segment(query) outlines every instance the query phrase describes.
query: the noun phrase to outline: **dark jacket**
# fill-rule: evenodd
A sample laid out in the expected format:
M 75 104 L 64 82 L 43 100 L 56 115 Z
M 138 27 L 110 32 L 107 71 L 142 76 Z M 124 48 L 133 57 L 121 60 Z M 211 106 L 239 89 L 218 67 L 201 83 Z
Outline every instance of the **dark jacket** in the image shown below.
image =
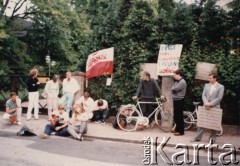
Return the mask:
M 29 77 L 27 80 L 27 85 L 29 93 L 30 92 L 34 92 L 38 91 L 38 87 L 39 87 L 37 83 L 38 81 L 38 79 L 37 78 Z
M 151 80 L 146 81 L 148 80 L 141 80 L 139 85 L 138 88 L 136 95 L 138 97 L 142 99 L 152 99 L 156 96 L 161 96 L 161 91 L 159 86 L 155 80 L 153 79 L 149 79 Z

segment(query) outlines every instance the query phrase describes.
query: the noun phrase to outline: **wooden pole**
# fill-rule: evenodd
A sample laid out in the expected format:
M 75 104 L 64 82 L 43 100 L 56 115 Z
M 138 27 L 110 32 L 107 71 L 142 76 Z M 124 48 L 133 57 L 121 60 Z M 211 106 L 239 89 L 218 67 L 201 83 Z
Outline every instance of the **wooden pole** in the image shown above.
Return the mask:
M 168 101 L 164 103 L 164 106 L 166 110 L 171 112 L 173 115 L 173 102 L 172 98 L 171 89 L 174 83 L 174 81 L 172 77 L 170 76 L 163 76 L 162 79 L 162 88 L 161 86 L 162 93 L 165 97 L 166 95 L 167 100 Z M 169 122 L 169 125 L 172 125 L 172 122 Z

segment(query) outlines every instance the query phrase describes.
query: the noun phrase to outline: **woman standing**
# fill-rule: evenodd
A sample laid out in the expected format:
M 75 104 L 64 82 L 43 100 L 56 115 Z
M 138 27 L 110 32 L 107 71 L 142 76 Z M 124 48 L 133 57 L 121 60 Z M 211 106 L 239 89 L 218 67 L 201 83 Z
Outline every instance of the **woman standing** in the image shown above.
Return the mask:
M 38 70 L 34 68 L 30 70 L 30 76 L 27 80 L 28 94 L 29 103 L 27 113 L 27 120 L 31 120 L 32 114 L 32 110 L 34 107 L 34 117 L 37 121 L 39 119 L 39 115 L 38 117 L 39 111 L 39 105 L 38 107 L 39 99 L 39 95 L 38 88 L 40 83 L 37 78 L 38 72 Z
M 59 81 L 59 77 L 58 75 L 54 75 L 52 79 L 53 80 L 48 81 L 44 89 L 45 94 L 46 92 L 47 98 L 48 112 L 49 120 L 51 120 L 51 115 L 52 111 L 57 111 L 58 107 L 58 102 L 59 88 L 59 84 L 58 79 Z

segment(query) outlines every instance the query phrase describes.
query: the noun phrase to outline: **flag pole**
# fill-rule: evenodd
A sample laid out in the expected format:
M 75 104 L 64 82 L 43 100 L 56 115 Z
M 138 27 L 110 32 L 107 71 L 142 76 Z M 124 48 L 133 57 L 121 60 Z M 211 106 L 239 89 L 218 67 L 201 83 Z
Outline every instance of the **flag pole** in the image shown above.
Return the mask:
M 86 89 L 88 86 L 88 78 L 86 78 Z

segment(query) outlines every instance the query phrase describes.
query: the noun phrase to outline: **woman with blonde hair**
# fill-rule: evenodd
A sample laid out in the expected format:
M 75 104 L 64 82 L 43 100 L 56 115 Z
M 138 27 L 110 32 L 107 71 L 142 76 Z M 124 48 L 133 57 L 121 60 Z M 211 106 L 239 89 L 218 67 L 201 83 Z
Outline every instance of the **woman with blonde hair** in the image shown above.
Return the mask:
M 75 104 L 73 108 L 73 114 L 72 118 L 69 123 L 68 128 L 68 133 L 75 139 L 82 141 L 83 139 L 83 134 L 87 133 L 87 121 L 92 118 L 93 114 L 87 112 L 83 109 L 83 105 L 81 104 Z
M 38 90 L 40 82 L 39 82 L 37 77 L 38 73 L 38 70 L 35 68 L 30 70 L 30 76 L 27 80 L 28 94 L 29 103 L 27 113 L 27 120 L 31 120 L 32 114 L 32 110 L 34 107 L 34 117 L 37 121 L 39 118 L 39 105 L 38 107 L 39 101 L 39 92 Z

